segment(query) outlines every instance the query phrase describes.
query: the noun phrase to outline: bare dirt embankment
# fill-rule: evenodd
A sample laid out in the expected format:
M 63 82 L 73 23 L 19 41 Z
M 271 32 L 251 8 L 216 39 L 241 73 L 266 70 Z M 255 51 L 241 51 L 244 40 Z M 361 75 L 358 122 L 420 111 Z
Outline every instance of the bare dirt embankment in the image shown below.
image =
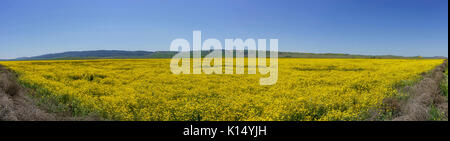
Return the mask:
M 431 111 L 432 107 L 436 107 L 439 112 L 444 113 L 445 118 L 448 119 L 448 100 L 443 96 L 441 92 L 440 85 L 444 77 L 444 71 L 447 65 L 448 61 L 446 60 L 445 62 L 437 67 L 429 74 L 424 75 L 424 79 L 417 84 L 411 87 L 407 87 L 406 89 L 410 97 L 405 104 L 401 106 L 400 112 L 400 116 L 393 119 L 395 121 L 419 121 L 430 120 L 431 116 Z
M 30 89 L 22 87 L 17 81 L 17 77 L 15 73 L 12 72 L 4 67 L 0 65 L 0 121 L 53 121 L 76 120 L 89 120 L 89 118 L 76 118 L 72 116 L 66 112 L 55 113 L 51 113 L 45 108 L 37 105 L 36 101 L 28 97 L 28 94 L 34 93 Z
M 55 115 L 47 113 L 43 110 L 39 108 L 35 105 L 34 101 L 26 96 L 27 90 L 21 86 L 16 82 L 16 78 L 15 74 L 6 69 L 2 66 L 0 66 L 0 120 L 13 121 L 18 121 L 22 120 L 31 121 L 54 120 L 57 120 L 57 117 Z
M 384 100 L 384 104 L 388 106 L 391 110 L 392 108 L 394 113 L 392 119 L 387 119 L 387 120 L 400 121 L 423 121 L 432 120 L 433 117 L 432 112 L 433 108 L 439 112 L 444 119 L 440 120 L 448 120 L 448 102 L 447 98 L 443 95 L 441 91 L 440 84 L 444 77 L 444 71 L 447 66 L 449 61 L 445 60 L 444 63 L 438 66 L 430 73 L 426 73 L 422 74 L 423 79 L 416 84 L 412 86 L 407 86 L 399 91 L 407 94 L 407 99 L 392 98 L 388 98 Z

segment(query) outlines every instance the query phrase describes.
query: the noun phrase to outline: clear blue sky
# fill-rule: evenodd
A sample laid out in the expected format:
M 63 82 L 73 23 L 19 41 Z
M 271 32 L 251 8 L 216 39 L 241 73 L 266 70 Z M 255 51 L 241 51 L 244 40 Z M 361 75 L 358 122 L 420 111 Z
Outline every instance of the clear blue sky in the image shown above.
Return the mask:
M 0 0 L 0 58 L 12 58 L 70 51 L 107 49 L 112 50 L 142 50 L 151 51 L 168 50 L 172 40 L 176 38 L 185 38 L 192 41 L 192 30 L 201 30 L 204 38 L 217 38 L 222 41 L 226 38 L 279 38 L 279 50 L 296 52 L 370 54 L 377 55 L 387 54 L 409 56 L 448 56 L 448 0 L 442 0 L 38 0 Z

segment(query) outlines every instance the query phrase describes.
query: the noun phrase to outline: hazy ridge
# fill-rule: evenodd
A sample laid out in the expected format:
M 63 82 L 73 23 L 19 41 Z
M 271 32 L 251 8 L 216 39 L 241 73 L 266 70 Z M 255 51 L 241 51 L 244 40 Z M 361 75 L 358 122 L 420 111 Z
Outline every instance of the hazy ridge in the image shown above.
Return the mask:
M 7 60 L 67 60 L 90 59 L 129 59 L 162 58 L 170 58 L 179 52 L 169 51 L 135 51 L 113 50 L 94 50 L 92 51 L 72 51 L 60 53 L 47 54 L 38 56 L 30 57 L 22 57 L 14 59 L 0 59 L 4 61 Z M 289 52 L 278 52 L 278 57 L 281 58 L 360 58 L 383 59 L 390 59 L 394 58 L 402 59 L 400 58 L 415 59 L 423 58 L 428 59 L 447 59 L 447 57 L 438 56 L 432 57 L 423 57 L 417 56 L 409 57 L 390 55 L 354 55 L 350 54 L 330 53 L 311 53 Z M 202 51 L 202 58 L 211 52 L 212 51 Z M 248 51 L 244 51 L 246 57 Z M 243 51 L 233 51 L 234 53 Z M 269 55 L 269 52 L 266 53 Z

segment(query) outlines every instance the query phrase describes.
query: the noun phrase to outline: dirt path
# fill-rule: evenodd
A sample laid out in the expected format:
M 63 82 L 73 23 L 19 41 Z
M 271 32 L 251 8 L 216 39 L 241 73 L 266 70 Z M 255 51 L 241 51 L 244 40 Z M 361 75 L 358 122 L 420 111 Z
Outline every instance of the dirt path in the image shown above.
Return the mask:
M 444 63 L 437 67 L 429 74 L 422 75 L 424 79 L 415 85 L 411 87 L 407 87 L 403 90 L 409 94 L 409 99 L 403 102 L 404 103 L 400 102 L 398 106 L 399 108 L 399 116 L 398 116 L 392 120 L 396 121 L 422 121 L 429 120 L 431 117 L 430 111 L 432 106 L 438 108 L 439 112 L 444 113 L 444 117 L 448 119 L 448 101 L 441 93 L 440 84 L 444 77 L 443 73 L 447 65 L 448 61 L 446 60 Z
M 0 66 L 0 120 L 15 121 L 21 120 L 32 121 L 53 120 L 57 120 L 56 116 L 45 112 L 36 106 L 32 100 L 26 96 L 27 90 L 19 85 L 16 81 L 16 77 L 13 73 L 6 69 L 2 66 Z
M 36 103 L 30 98 L 26 95 L 32 93 L 29 89 L 25 88 L 18 84 L 17 80 L 17 76 L 12 72 L 0 65 L 0 121 L 52 121 L 75 120 L 87 120 L 84 118 L 75 118 L 67 114 L 58 113 L 58 114 L 54 113 L 50 113 L 46 110 L 41 107 L 36 106 Z

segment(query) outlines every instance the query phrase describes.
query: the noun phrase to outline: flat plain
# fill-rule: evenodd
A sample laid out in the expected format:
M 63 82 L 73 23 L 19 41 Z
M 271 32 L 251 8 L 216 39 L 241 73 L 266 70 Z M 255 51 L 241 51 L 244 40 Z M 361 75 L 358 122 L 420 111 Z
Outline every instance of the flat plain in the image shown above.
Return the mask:
M 271 121 L 356 120 L 364 120 L 371 109 L 379 108 L 382 104 L 383 99 L 399 95 L 397 89 L 406 83 L 419 80 L 422 74 L 428 72 L 443 62 L 443 59 L 319 59 L 279 58 L 278 80 L 275 85 L 264 86 L 259 84 L 259 79 L 266 76 L 258 74 L 217 74 L 209 75 L 203 74 L 197 75 L 187 74 L 175 75 L 170 72 L 170 59 L 122 59 L 88 60 L 18 61 L 5 61 L 0 63 L 18 74 L 18 79 L 21 84 L 36 91 L 33 97 L 40 99 L 41 104 L 50 103 L 56 103 L 58 110 L 67 111 L 80 116 L 94 114 L 109 120 L 160 121 Z

